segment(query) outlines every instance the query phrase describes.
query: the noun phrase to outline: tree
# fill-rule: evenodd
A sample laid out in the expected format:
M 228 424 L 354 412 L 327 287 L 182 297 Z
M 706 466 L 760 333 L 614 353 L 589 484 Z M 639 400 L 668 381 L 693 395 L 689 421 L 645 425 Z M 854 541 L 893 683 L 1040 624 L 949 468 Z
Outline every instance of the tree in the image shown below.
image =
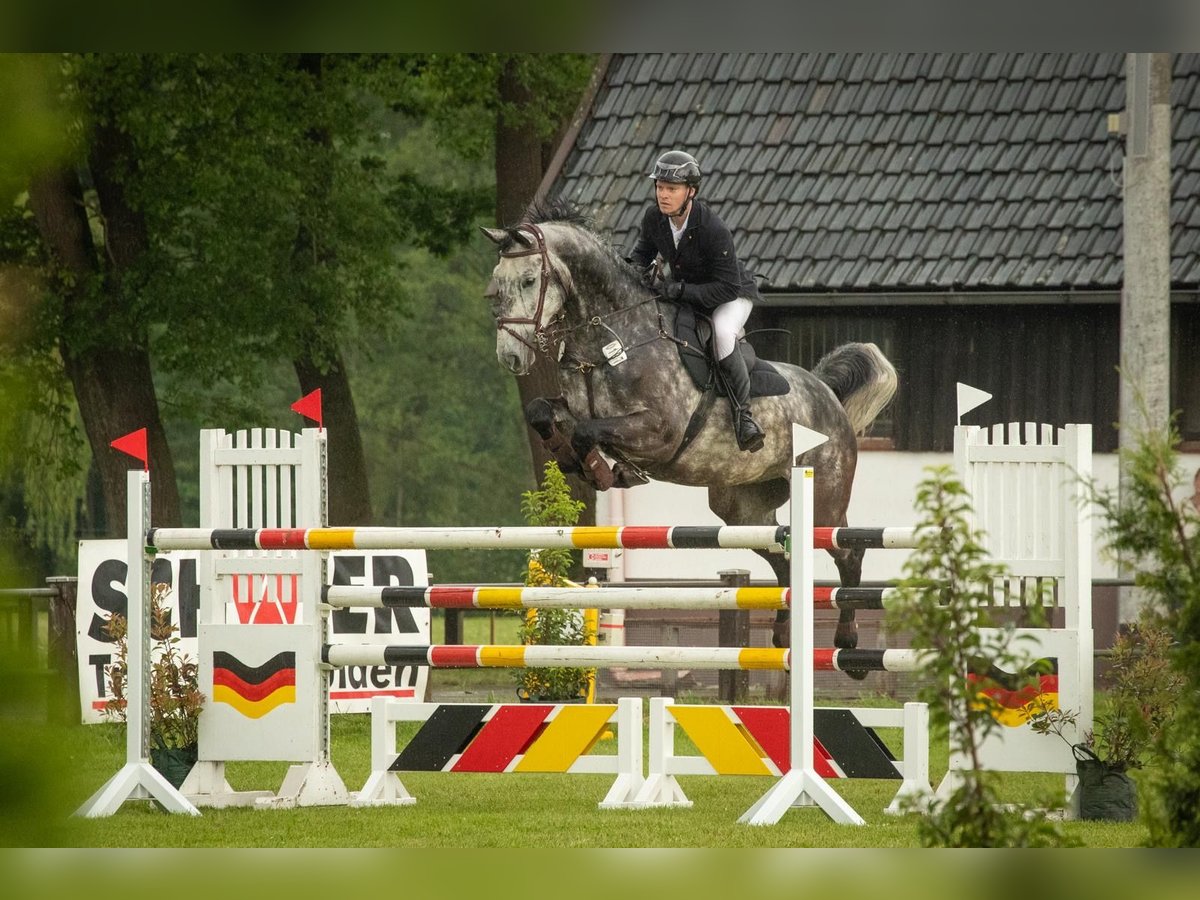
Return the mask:
M 585 55 L 469 54 L 431 57 L 423 72 L 429 87 L 428 115 L 439 125 L 444 135 L 463 155 L 490 155 L 494 165 L 496 188 L 495 223 L 514 226 L 522 219 L 546 175 L 551 159 L 572 120 L 595 65 L 595 57 Z M 517 379 L 521 410 L 536 397 L 560 395 L 555 359 L 540 357 L 529 374 Z M 525 429 L 531 452 L 531 474 L 537 478 L 551 458 L 532 429 Z M 575 475 L 569 478 L 572 489 L 594 515 L 594 490 Z
M 977 535 L 969 527 L 970 502 L 966 490 L 949 467 L 931 467 L 917 489 L 916 505 L 922 536 L 904 568 L 905 576 L 898 585 L 901 600 L 887 612 L 890 626 L 911 631 L 913 647 L 923 648 L 923 673 L 929 678 L 918 691 L 918 697 L 929 705 L 931 729 L 948 731 L 951 749 L 970 762 L 950 794 L 934 803 L 918 822 L 918 833 L 924 846 L 981 847 L 1028 847 L 1060 845 L 1065 839 L 1056 824 L 1002 807 L 995 773 L 984 770 L 980 752 L 985 739 L 1002 728 L 982 690 L 995 686 L 988 677 L 994 667 L 1006 671 L 1019 670 L 1020 659 L 1010 632 L 985 633 L 994 626 L 989 613 L 994 582 L 1007 574 L 1004 567 L 990 561 Z
M 457 172 L 493 155 L 501 64 L 509 58 L 538 101 L 519 113 L 538 134 L 551 135 L 575 104 L 590 61 L 580 56 L 190 54 L 59 56 L 76 152 L 68 165 L 41 174 L 33 189 L 0 217 L 0 253 L 38 272 L 40 289 L 37 329 L 1 367 L 40 374 L 30 419 L 53 422 L 56 438 L 18 451 L 27 471 L 50 460 L 77 460 L 76 404 L 96 473 L 104 465 L 102 500 L 109 531 L 118 532 L 124 520 L 124 461 L 107 446 L 113 436 L 150 425 L 157 522 L 175 522 L 179 516 L 170 469 L 172 434 L 187 495 L 194 469 L 183 449 L 193 447 L 195 424 L 295 423 L 281 400 L 322 387 L 331 437 L 331 518 L 347 524 L 386 514 L 393 490 L 367 491 L 367 473 L 387 468 L 367 461 L 351 391 L 352 379 L 387 377 L 359 366 L 369 354 L 405 352 L 410 309 L 431 310 L 407 265 L 430 265 L 407 254 L 414 247 L 453 269 L 464 297 L 478 297 L 487 278 L 453 257 L 480 221 L 489 221 L 496 197 L 488 180 L 457 178 Z M 396 119 L 438 132 L 445 170 L 433 173 L 397 152 Z M 408 383 L 380 384 L 380 395 L 442 396 L 417 367 Z M 427 331 L 420 356 L 433 359 L 455 329 Z M 413 447 L 457 431 L 428 429 L 405 441 Z M 289 367 L 300 388 L 287 391 L 280 366 Z M 346 348 L 354 327 L 370 346 Z M 480 333 L 492 335 L 481 303 Z M 443 463 L 453 454 L 421 451 Z M 486 431 L 476 452 L 489 454 Z
M 101 104 L 91 109 L 90 139 L 75 161 L 35 173 L 29 185 L 28 204 L 41 239 L 45 263 L 56 286 L 58 350 L 66 374 L 72 384 L 101 485 L 109 527 L 118 532 L 124 529 L 127 460 L 106 450 L 113 439 L 146 426 L 150 459 L 157 475 L 152 514 L 156 522 L 179 524 L 180 510 L 172 458 L 159 413 L 150 362 L 146 308 L 139 300 L 137 264 L 149 244 L 145 218 L 129 195 L 123 171 L 133 151 L 129 135 Z M 90 179 L 90 189 L 85 192 L 83 173 Z
M 1117 491 L 1088 486 L 1103 515 L 1100 536 L 1108 556 L 1136 561 L 1132 566 L 1134 581 L 1147 597 L 1143 615 L 1152 626 L 1165 630 L 1173 640 L 1168 652 L 1171 669 L 1182 680 L 1184 689 L 1175 691 L 1168 720 L 1153 729 L 1157 764 L 1149 780 L 1150 796 L 1147 814 L 1151 846 L 1200 847 L 1200 510 L 1186 496 L 1194 474 L 1184 470 L 1179 456 L 1176 417 L 1171 416 L 1165 427 L 1129 427 L 1132 433 L 1120 449 L 1120 463 L 1126 479 Z M 1142 409 L 1139 423 L 1152 422 L 1152 418 Z M 1148 710 L 1143 699 L 1139 711 L 1143 716 Z
M 124 461 L 107 447 L 112 438 L 146 424 L 155 478 L 155 521 L 170 525 L 181 518 L 171 457 L 154 378 L 165 377 L 174 385 L 173 410 L 195 410 L 216 396 L 223 406 L 253 407 L 251 396 L 275 360 L 290 360 L 303 391 L 322 386 L 333 443 L 330 477 L 333 519 L 349 523 L 370 519 L 370 497 L 350 386 L 339 343 L 346 318 L 355 312 L 385 332 L 407 297 L 395 251 L 408 240 L 447 243 L 446 232 L 469 233 L 455 206 L 477 204 L 476 198 L 440 196 L 454 224 L 405 218 L 415 211 L 403 201 L 421 188 L 405 173 L 388 168 L 376 131 L 379 86 L 409 90 L 411 62 L 403 57 L 259 56 L 64 56 L 64 91 L 72 102 L 76 154 L 69 164 L 36 174 L 26 199 L 9 214 L 4 233 L 24 238 L 5 242 L 5 255 L 34 257 L 41 266 L 44 290 L 39 333 L 12 363 L 19 367 L 57 352 L 68 375 L 103 489 L 106 527 L 116 533 L 124 524 Z

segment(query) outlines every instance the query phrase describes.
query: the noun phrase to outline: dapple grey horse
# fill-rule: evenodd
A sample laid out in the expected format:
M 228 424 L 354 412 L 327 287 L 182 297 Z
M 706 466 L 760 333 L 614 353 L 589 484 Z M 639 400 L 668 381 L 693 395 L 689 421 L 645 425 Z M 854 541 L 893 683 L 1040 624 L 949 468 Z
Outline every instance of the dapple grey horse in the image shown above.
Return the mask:
M 599 489 L 636 486 L 648 479 L 707 487 L 710 510 L 729 525 L 775 525 L 777 509 L 788 500 L 793 422 L 829 436 L 827 442 L 802 455 L 798 463 L 815 469 L 815 525 L 844 527 L 857 460 L 857 440 L 896 393 L 897 372 L 874 343 L 848 343 L 829 352 L 811 371 L 783 363 L 759 364 L 751 380 L 771 395 L 752 398 L 752 414 L 767 435 L 762 451 L 740 452 L 733 437 L 728 400 L 700 387 L 685 368 L 680 351 L 696 353 L 694 343 L 676 334 L 676 318 L 687 311 L 657 298 L 638 271 L 618 255 L 575 208 L 560 202 L 532 208 L 521 225 L 507 229 L 483 229 L 501 253 L 486 293 L 497 328 L 498 362 L 516 375 L 528 374 L 539 352 L 558 359 L 562 397 L 536 399 L 526 409 L 527 420 L 547 444 L 564 471 L 580 473 Z M 861 577 L 862 549 L 831 550 L 843 587 L 858 586 Z M 858 640 L 853 608 L 842 610 L 834 639 L 837 648 L 854 648 Z M 789 566 L 783 554 L 761 551 L 782 586 L 789 583 Z M 776 618 L 773 641 L 781 647 L 787 640 L 786 611 Z

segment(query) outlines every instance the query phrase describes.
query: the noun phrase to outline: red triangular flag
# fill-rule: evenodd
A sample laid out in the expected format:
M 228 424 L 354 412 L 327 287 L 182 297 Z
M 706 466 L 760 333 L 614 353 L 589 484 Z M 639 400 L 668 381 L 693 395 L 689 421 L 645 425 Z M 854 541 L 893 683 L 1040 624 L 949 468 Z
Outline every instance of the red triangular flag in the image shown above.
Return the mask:
M 319 428 L 323 427 L 321 396 L 321 390 L 319 387 L 291 405 L 291 409 L 305 417 L 316 422 Z
M 142 462 L 146 471 L 148 470 L 147 429 L 144 427 L 114 440 L 109 444 L 113 448 L 137 459 Z

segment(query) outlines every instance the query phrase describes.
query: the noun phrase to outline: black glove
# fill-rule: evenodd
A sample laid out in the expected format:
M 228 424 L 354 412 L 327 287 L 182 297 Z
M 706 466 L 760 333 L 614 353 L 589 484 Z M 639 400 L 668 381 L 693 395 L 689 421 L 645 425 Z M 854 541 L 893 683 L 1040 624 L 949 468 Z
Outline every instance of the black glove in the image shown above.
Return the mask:
M 679 281 L 665 283 L 662 292 L 662 296 L 668 300 L 679 301 L 683 300 L 684 290 L 684 282 Z
M 642 284 L 649 288 L 654 288 L 656 282 L 658 278 L 659 271 L 656 263 L 652 263 L 639 271 L 639 277 Z

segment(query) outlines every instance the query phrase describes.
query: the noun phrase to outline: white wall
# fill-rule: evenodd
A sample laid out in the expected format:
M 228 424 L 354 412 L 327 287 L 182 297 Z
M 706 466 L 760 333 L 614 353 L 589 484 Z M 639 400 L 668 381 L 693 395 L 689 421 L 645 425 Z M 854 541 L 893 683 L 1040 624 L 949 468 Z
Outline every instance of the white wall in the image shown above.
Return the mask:
M 871 451 L 861 452 L 848 517 L 850 526 L 902 526 L 916 524 L 914 505 L 917 484 L 925 475 L 925 467 L 954 464 L 951 453 L 908 453 Z M 597 525 L 687 525 L 722 524 L 708 509 L 706 489 L 652 482 L 638 488 L 597 494 Z M 615 566 L 609 579 L 685 579 L 714 580 L 721 569 L 749 568 L 752 579 L 772 580 L 773 574 L 766 562 L 750 551 L 730 550 L 614 550 Z M 897 579 L 909 551 L 895 550 L 869 550 L 864 558 L 863 579 L 867 581 Z M 1117 477 L 1116 454 L 1096 454 L 1093 458 L 1093 475 L 1100 487 L 1115 488 Z M 1093 578 L 1116 578 L 1115 566 L 1102 556 L 1099 538 L 1094 542 Z M 837 580 L 837 569 L 827 554 L 817 554 L 817 580 Z M 1182 497 L 1191 493 L 1190 475 L 1200 466 L 1200 454 L 1183 454 L 1181 467 L 1188 476 Z M 776 516 L 781 525 L 788 522 L 788 504 L 783 505 Z

